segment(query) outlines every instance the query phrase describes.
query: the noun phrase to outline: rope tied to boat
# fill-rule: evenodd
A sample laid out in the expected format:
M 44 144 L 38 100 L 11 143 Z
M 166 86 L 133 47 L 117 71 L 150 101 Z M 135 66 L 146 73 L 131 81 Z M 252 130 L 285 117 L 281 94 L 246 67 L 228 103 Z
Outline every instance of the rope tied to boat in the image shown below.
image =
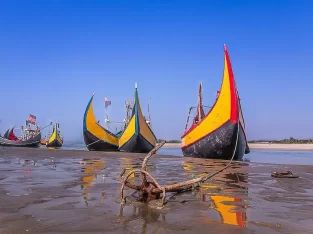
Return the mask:
M 94 144 L 102 140 L 103 139 L 98 139 L 98 140 L 91 143 L 85 146 L 88 147 L 89 147 L 89 146 Z

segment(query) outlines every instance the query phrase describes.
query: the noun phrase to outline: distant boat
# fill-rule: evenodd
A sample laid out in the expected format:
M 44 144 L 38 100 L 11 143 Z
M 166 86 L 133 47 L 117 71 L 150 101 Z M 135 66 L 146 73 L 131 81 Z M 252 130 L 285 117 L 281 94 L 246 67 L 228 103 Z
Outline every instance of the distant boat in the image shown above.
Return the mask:
M 8 139 L 11 129 L 10 127 L 5 133 L 3 136 L 3 138 L 4 138 Z
M 135 90 L 135 96 L 134 105 L 132 109 L 132 113 L 129 119 L 125 130 L 124 131 L 119 140 L 119 151 L 134 152 L 145 153 L 151 151 L 155 146 L 157 140 L 153 132 L 144 117 L 141 109 L 138 95 L 137 84 Z
M 36 118 L 34 115 L 30 114 L 29 118 L 26 121 L 26 125 L 25 129 L 22 125 L 22 136 L 19 138 L 15 136 L 14 132 L 14 128 L 10 129 L 9 133 L 7 134 L 7 138 L 3 137 L 0 137 L 0 145 L 3 146 L 25 147 L 38 147 L 39 144 L 41 139 L 41 132 L 39 128 L 36 124 Z
M 118 149 L 118 136 L 101 126 L 96 119 L 94 114 L 93 111 L 92 101 L 93 101 L 94 94 L 93 94 L 87 106 L 84 114 L 83 125 L 83 129 L 84 141 L 86 146 L 89 151 L 117 151 Z
M 44 138 L 40 140 L 40 144 L 42 145 L 46 145 L 47 143 L 46 139 Z
M 52 133 L 49 139 L 46 143 L 46 146 L 49 147 L 61 147 L 63 144 L 63 138 L 60 134 L 59 127 L 59 123 L 55 123 L 55 125 L 54 125 Z
M 200 86 L 198 100 L 197 113 L 191 126 L 187 132 L 186 129 L 182 138 L 182 151 L 184 156 L 189 156 L 205 158 L 224 159 L 231 159 L 234 153 L 234 159 L 238 160 L 242 159 L 243 155 L 250 152 L 245 133 L 245 125 L 241 107 L 240 100 L 235 81 L 227 49 L 225 44 L 224 49 L 224 75 L 220 91 L 214 105 L 209 112 L 205 116 L 203 108 L 201 95 L 202 87 L 202 83 Z

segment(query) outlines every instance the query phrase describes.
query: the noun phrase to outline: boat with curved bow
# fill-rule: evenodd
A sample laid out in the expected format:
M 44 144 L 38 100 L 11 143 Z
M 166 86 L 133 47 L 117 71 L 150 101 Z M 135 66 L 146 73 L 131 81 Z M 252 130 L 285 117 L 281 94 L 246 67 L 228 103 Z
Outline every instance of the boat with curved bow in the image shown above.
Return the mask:
M 86 146 L 89 151 L 117 151 L 118 149 L 118 136 L 107 129 L 106 129 L 99 124 L 99 121 L 97 121 L 93 111 L 93 102 L 94 94 L 93 94 L 87 106 L 84 114 L 83 125 L 83 131 L 84 141 Z
M 135 87 L 135 91 L 134 104 L 132 110 L 132 114 L 131 114 L 126 127 L 123 133 L 119 139 L 119 150 L 129 152 L 146 153 L 152 150 L 155 146 L 157 140 L 152 130 L 149 125 L 152 121 L 147 121 L 143 115 L 141 108 L 139 99 L 138 94 L 137 83 Z
M 224 73 L 221 87 L 219 91 L 214 105 L 206 115 L 204 113 L 201 94 L 202 90 L 202 83 L 200 86 L 198 98 L 197 113 L 190 128 L 185 130 L 185 134 L 181 137 L 182 141 L 182 146 L 181 148 L 184 156 L 219 159 L 230 159 L 241 160 L 244 154 L 246 154 L 250 152 L 247 142 L 245 131 L 245 125 L 239 96 L 228 52 L 225 44 L 224 47 Z M 187 127 L 188 119 L 186 126 Z

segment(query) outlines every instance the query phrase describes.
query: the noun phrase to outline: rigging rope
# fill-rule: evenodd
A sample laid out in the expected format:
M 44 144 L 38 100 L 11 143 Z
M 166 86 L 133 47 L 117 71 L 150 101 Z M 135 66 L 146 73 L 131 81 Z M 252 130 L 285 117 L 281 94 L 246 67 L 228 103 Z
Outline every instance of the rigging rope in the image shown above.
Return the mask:
M 191 110 L 196 108 L 198 107 L 191 107 L 190 106 L 189 111 L 186 123 L 185 127 L 185 131 L 184 132 L 188 131 L 187 130 L 190 117 Z M 204 107 L 211 108 L 210 106 L 201 105 Z
M 85 146 L 87 147 L 98 142 L 102 140 L 103 139 L 99 139 L 99 140 L 93 142 Z
M 239 136 L 240 126 L 239 127 L 240 122 L 238 119 L 237 129 L 237 133 L 235 146 L 232 157 L 231 158 L 228 164 L 223 168 L 203 178 L 202 181 L 203 182 L 212 177 L 223 171 L 229 167 L 233 160 L 237 149 L 238 140 Z

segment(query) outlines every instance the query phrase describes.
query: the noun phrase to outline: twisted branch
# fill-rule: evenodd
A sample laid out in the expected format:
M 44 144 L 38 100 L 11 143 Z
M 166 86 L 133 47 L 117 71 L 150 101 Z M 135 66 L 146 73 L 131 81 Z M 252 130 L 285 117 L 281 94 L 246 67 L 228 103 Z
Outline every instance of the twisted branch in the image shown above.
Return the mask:
M 125 202 L 123 191 L 125 186 L 140 192 L 141 196 L 138 200 L 145 201 L 143 202 L 148 202 L 151 200 L 160 198 L 160 194 L 162 193 L 162 198 L 161 203 L 162 207 L 165 203 L 166 196 L 166 192 L 179 192 L 183 190 L 190 190 L 198 184 L 204 182 L 229 167 L 234 157 L 237 146 L 238 136 L 239 130 L 237 134 L 235 149 L 232 157 L 228 164 L 223 168 L 209 175 L 203 176 L 198 178 L 185 181 L 177 183 L 164 186 L 161 186 L 158 182 L 147 170 L 147 165 L 148 161 L 155 152 L 161 148 L 165 143 L 165 141 L 163 141 L 159 144 L 147 154 L 143 161 L 141 169 L 137 169 L 131 170 L 123 179 L 123 175 L 126 173 L 124 168 L 120 175 L 119 180 L 121 181 L 122 185 L 120 193 L 121 195 L 121 201 L 123 205 Z M 142 182 L 141 186 L 135 185 L 128 181 L 129 176 L 137 172 L 140 172 L 142 177 Z M 153 181 L 151 182 L 147 182 L 147 175 Z

